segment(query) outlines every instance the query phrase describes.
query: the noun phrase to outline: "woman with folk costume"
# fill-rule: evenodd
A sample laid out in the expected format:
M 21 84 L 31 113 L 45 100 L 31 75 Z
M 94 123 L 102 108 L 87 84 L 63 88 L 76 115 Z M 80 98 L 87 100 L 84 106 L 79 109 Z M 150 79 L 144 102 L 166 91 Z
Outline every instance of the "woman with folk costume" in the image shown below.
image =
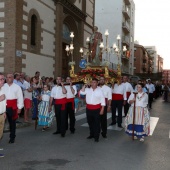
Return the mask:
M 129 104 L 131 104 L 131 106 L 127 115 L 125 119 L 125 132 L 129 135 L 131 136 L 134 135 L 134 139 L 138 139 L 139 138 L 143 143 L 145 135 L 146 136 L 149 136 L 150 130 L 150 117 L 149 112 L 147 107 L 148 103 L 148 96 L 147 94 L 143 92 L 142 87 L 143 89 L 143 83 L 142 85 L 141 83 L 137 85 L 137 92 L 136 94 L 132 93 L 129 98 L 128 101 Z M 135 105 L 135 110 L 134 107 L 134 103 Z

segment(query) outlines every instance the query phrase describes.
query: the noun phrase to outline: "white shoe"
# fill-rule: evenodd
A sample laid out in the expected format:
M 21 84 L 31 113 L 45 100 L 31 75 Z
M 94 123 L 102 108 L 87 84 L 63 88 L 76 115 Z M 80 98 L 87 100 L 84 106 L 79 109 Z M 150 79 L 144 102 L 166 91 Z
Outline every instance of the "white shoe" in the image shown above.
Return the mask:
M 144 138 L 143 137 L 139 140 L 142 142 L 144 142 Z
M 137 140 L 138 139 L 135 135 L 134 138 L 134 140 Z
M 4 148 L 0 148 L 1 152 L 3 149 Z

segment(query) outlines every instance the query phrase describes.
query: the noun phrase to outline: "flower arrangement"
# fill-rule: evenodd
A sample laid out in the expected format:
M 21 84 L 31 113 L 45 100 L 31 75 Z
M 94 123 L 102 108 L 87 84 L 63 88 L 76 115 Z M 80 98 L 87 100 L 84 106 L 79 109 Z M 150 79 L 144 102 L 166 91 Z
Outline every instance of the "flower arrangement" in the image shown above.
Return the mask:
M 105 76 L 105 70 L 103 69 L 84 69 L 82 70 L 78 73 L 76 74 L 80 77 L 85 77 L 86 75 L 90 75 L 90 77 L 95 78 L 102 76 Z M 112 77 L 117 77 L 117 73 L 113 70 L 109 69 L 109 76 Z

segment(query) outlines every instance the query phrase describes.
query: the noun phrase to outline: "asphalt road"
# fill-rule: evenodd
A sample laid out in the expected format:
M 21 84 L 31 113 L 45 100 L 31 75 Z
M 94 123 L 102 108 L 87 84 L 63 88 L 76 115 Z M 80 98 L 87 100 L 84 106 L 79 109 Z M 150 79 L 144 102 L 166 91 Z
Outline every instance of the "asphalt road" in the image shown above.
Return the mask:
M 108 138 L 104 139 L 100 136 L 100 140 L 97 144 L 92 140 L 85 139 L 89 134 L 89 129 L 81 125 L 86 123 L 86 118 L 81 119 L 76 122 L 76 133 L 72 134 L 68 131 L 65 138 L 62 138 L 58 135 L 51 134 L 55 131 L 55 122 L 49 131 L 42 132 L 40 127 L 35 132 L 33 125 L 25 128 L 17 129 L 17 133 L 16 142 L 13 144 L 8 144 L 9 133 L 5 133 L 3 139 L 0 144 L 0 148 L 4 148 L 5 157 L 0 159 L 0 170 L 72 170 L 161 170 L 170 170 L 170 140 L 169 136 L 170 126 L 170 103 L 165 103 L 160 99 L 159 99 L 153 103 L 153 108 L 151 111 L 151 117 L 159 117 L 158 123 L 153 133 L 153 135 L 147 138 L 144 143 L 137 141 L 133 141 L 124 133 L 124 129 L 120 131 L 116 130 L 108 130 Z M 86 112 L 82 110 L 79 114 L 81 115 Z M 109 124 L 111 120 L 109 118 L 108 123 Z

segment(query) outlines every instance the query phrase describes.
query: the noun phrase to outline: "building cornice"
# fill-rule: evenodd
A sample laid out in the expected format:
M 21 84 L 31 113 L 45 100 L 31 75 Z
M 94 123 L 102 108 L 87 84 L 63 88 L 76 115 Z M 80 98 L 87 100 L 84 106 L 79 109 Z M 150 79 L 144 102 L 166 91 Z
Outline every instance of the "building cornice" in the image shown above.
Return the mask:
M 72 3 L 68 0 L 53 0 L 57 3 L 55 4 L 60 4 L 64 7 L 63 11 L 66 13 L 71 13 L 71 14 L 76 16 L 77 17 L 81 20 L 85 21 L 85 20 L 87 16 L 85 13 L 84 13 Z

